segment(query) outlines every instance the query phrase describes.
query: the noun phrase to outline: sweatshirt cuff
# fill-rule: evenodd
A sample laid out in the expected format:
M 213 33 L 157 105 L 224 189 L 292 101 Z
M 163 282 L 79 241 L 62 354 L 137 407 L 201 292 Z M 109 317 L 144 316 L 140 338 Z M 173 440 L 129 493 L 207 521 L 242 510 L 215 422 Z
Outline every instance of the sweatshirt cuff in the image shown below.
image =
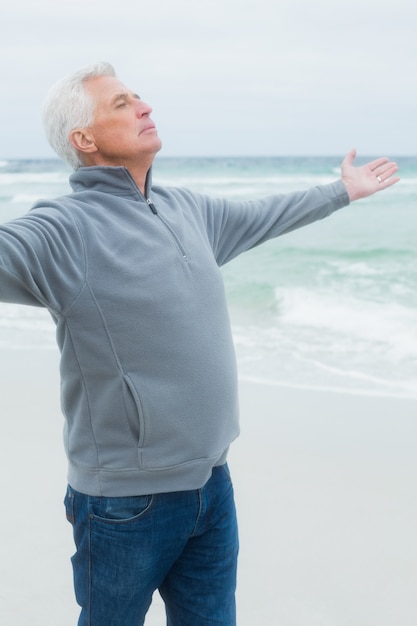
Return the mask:
M 345 186 L 341 179 L 340 179 L 335 182 L 327 185 L 328 191 L 332 201 L 335 210 L 342 208 L 349 205 L 351 201 Z

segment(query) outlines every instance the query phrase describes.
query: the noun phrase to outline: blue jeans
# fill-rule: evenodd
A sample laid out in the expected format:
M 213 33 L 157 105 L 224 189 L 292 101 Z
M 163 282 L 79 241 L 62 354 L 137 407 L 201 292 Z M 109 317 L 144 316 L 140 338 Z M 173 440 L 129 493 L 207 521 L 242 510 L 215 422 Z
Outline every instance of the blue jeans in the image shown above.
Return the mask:
M 153 592 L 158 589 L 165 603 L 168 626 L 236 626 L 235 599 L 238 535 L 232 483 L 227 465 L 214 468 L 211 478 L 200 490 L 130 497 L 95 497 L 82 494 L 69 487 L 65 499 L 67 518 L 72 523 L 77 551 L 72 558 L 76 599 L 82 609 L 77 626 L 142 626 L 151 602 Z

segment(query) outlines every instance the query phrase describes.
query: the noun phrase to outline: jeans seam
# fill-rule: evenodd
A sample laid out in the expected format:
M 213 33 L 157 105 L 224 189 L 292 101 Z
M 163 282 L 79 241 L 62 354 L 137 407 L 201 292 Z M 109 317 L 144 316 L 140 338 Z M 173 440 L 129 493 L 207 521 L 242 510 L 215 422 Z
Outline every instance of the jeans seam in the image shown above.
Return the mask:
M 230 472 L 228 468 L 228 466 L 226 463 L 223 465 L 219 466 L 225 476 L 226 476 L 230 483 L 232 480 Z
M 92 613 L 91 615 L 92 609 L 92 568 L 91 545 L 91 519 L 89 516 L 88 521 L 88 552 L 89 556 L 88 561 L 88 626 L 92 626 Z
M 192 537 L 196 535 L 198 526 L 202 512 L 203 506 L 202 490 L 198 489 L 197 491 L 199 500 L 199 506 L 197 516 L 196 514 L 196 519 L 194 527 L 191 533 L 190 532 L 190 537 Z
M 66 517 L 69 523 L 74 526 L 75 524 L 74 499 L 74 494 L 70 488 L 68 486 L 67 493 L 65 499 L 65 507 Z

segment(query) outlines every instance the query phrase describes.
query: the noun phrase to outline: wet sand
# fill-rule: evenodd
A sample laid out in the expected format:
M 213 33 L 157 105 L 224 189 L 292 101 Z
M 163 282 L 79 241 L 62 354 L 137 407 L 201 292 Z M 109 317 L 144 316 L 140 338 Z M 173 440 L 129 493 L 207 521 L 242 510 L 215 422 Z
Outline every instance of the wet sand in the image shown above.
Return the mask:
M 232 445 L 229 462 L 234 479 L 240 526 L 241 549 L 239 566 L 238 603 L 238 626 L 399 626 L 415 626 L 417 619 L 415 592 L 417 585 L 417 402 L 413 400 L 359 396 L 275 387 L 241 381 L 241 437 Z M 58 356 L 53 350 L 11 351 L 3 351 L 0 361 L 0 481 L 3 500 L 1 521 L 0 572 L 0 615 L 7 626 L 76 626 L 78 613 L 73 594 L 70 558 L 73 552 L 71 528 L 65 519 L 62 502 L 66 484 L 66 464 L 61 437 L 63 421 L 59 406 Z M 156 596 L 145 626 L 163 626 L 165 622 L 162 601 Z

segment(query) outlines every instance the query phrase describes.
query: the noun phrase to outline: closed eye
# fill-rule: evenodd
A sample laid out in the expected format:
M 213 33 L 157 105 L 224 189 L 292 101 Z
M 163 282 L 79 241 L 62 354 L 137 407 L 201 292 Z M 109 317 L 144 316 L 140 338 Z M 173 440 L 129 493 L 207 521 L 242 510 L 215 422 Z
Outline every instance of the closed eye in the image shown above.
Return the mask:
M 127 105 L 130 97 L 136 100 L 140 100 L 140 96 L 138 94 L 132 93 L 133 94 L 125 93 L 120 93 L 114 97 L 112 102 L 116 109 L 117 108 L 121 108 Z

